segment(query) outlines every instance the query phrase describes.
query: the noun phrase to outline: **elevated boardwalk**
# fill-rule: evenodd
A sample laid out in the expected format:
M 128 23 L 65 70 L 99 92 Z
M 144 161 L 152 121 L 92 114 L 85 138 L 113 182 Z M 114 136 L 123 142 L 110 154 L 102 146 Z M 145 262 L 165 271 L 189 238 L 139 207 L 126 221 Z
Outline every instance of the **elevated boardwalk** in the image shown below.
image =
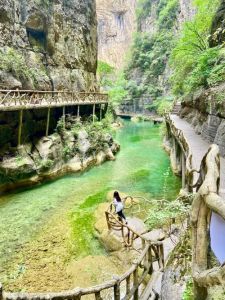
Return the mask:
M 60 107 L 79 105 L 87 105 L 104 104 L 108 103 L 108 94 L 102 93 L 84 92 L 62 91 L 45 91 L 23 90 L 0 90 L 0 111 L 14 111 L 28 109 L 34 109 Z
M 25 110 L 38 109 L 46 109 L 46 137 L 49 133 L 50 111 L 53 108 L 62 107 L 62 114 L 64 126 L 65 126 L 65 110 L 67 106 L 77 106 L 77 117 L 81 116 L 80 115 L 80 105 L 93 105 L 93 111 L 92 113 L 93 117 L 93 121 L 94 123 L 96 109 L 96 105 L 100 105 L 100 120 L 102 117 L 102 105 L 107 104 L 108 102 L 108 94 L 103 93 L 85 92 L 63 91 L 45 91 L 23 90 L 0 90 L 0 112 L 14 111 L 18 111 L 19 115 L 18 136 L 18 146 L 21 146 L 22 142 L 21 140 L 23 120 L 23 113 Z
M 174 126 L 178 129 L 182 130 L 183 133 L 189 145 L 192 152 L 192 158 L 193 168 L 199 170 L 201 162 L 204 156 L 207 152 L 210 146 L 210 144 L 204 140 L 201 136 L 196 134 L 196 133 L 189 123 L 175 114 L 171 114 L 170 118 L 173 122 Z M 225 197 L 225 159 L 221 157 L 221 163 L 220 176 L 221 180 L 220 183 L 220 194 Z

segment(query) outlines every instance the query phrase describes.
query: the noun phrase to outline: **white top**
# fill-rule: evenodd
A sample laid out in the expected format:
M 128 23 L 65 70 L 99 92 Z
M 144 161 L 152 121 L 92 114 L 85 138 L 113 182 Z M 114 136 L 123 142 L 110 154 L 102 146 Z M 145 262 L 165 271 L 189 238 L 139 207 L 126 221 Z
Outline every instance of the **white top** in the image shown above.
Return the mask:
M 123 210 L 124 207 L 122 201 L 121 202 L 116 200 L 114 197 L 113 205 L 114 204 L 116 212 L 117 213 Z

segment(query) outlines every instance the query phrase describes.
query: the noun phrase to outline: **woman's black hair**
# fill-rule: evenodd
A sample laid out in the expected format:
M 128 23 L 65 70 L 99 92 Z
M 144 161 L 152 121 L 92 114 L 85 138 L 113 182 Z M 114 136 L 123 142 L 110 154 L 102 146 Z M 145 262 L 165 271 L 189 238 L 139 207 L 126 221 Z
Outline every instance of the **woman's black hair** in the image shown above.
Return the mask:
M 121 202 L 122 201 L 118 192 L 116 190 L 114 193 L 114 198 L 117 200 L 115 201 Z

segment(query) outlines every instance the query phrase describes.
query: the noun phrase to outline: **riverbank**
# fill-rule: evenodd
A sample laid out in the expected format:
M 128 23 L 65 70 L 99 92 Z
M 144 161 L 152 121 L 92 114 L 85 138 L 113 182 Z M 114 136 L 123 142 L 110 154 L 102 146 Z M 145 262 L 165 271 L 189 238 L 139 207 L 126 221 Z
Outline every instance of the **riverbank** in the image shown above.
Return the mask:
M 2 193 L 23 187 L 27 187 L 71 173 L 81 172 L 109 160 L 115 160 L 115 155 L 120 149 L 119 144 L 114 141 L 110 131 L 110 124 L 106 119 L 101 122 L 92 123 L 91 121 L 83 123 L 77 119 L 69 116 L 64 127 L 61 120 L 58 124 L 56 132 L 49 136 L 38 139 L 35 139 L 31 142 L 14 149 L 10 149 L 3 153 L 0 165 L 0 193 Z
M 161 127 L 148 122 L 134 123 L 125 121 L 125 126 L 116 132 L 115 139 L 122 145 L 115 161 L 109 161 L 85 172 L 68 175 L 56 180 L 28 189 L 5 195 L 0 198 L 0 280 L 3 284 L 4 290 L 23 291 L 58 291 L 77 286 L 88 286 L 111 279 L 113 274 L 121 274 L 127 268 L 121 263 L 115 262 L 115 258 L 109 258 L 108 253 L 96 237 L 94 226 L 95 222 L 104 213 L 97 210 L 98 205 L 105 202 L 105 195 L 111 190 L 119 190 L 131 195 L 142 195 L 149 199 L 161 199 L 166 196 L 170 200 L 174 199 L 180 190 L 180 180 L 172 174 L 168 157 L 162 148 Z M 98 262 L 102 262 L 102 267 L 98 270 L 94 268 Z

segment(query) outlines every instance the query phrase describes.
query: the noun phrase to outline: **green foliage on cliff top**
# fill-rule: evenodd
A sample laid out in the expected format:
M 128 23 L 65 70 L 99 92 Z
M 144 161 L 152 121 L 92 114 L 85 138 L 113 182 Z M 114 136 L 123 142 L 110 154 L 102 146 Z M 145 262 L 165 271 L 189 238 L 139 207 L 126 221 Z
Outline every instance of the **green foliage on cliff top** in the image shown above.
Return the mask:
M 189 93 L 200 87 L 208 87 L 215 84 L 223 79 L 224 67 L 218 67 L 223 60 L 223 51 L 218 47 L 210 49 L 209 46 L 209 38 L 212 21 L 219 3 L 219 0 L 214 1 L 208 0 L 195 0 L 194 2 L 197 8 L 197 12 L 193 20 L 185 23 L 182 30 L 181 35 L 175 47 L 172 52 L 170 62 L 173 69 L 173 75 L 171 79 L 173 91 L 176 95 L 181 95 Z
M 17 51 L 16 49 L 10 48 L 9 47 L 5 49 L 0 49 L 0 70 L 10 73 L 16 78 L 20 80 L 29 79 L 31 79 L 35 84 L 37 81 L 37 77 L 44 75 L 45 75 L 44 72 L 36 68 L 29 68 L 22 54 Z

